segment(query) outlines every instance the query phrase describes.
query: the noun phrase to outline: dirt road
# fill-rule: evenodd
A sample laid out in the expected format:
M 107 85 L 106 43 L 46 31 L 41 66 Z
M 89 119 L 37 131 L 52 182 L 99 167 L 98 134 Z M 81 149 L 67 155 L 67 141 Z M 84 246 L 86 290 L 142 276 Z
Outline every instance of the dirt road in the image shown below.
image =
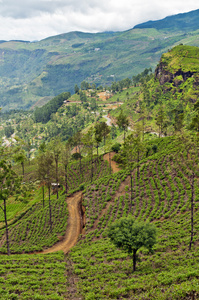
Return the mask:
M 41 252 L 42 253 L 47 254 L 45 253 L 50 253 L 62 250 L 65 254 L 76 244 L 78 237 L 81 232 L 82 226 L 82 222 L 80 212 L 81 214 L 80 208 L 80 204 L 82 200 L 82 192 L 78 192 L 73 195 L 74 196 L 68 197 L 67 201 L 69 214 L 68 224 L 66 232 L 64 236 L 63 240 L 57 243 L 53 246 Z

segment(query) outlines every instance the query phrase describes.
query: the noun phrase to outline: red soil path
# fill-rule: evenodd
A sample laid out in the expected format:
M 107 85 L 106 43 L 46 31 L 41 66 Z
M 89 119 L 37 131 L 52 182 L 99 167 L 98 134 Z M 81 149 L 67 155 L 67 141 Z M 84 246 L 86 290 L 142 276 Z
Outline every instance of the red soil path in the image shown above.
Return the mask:
M 78 192 L 73 195 L 67 198 L 67 202 L 68 206 L 69 216 L 67 229 L 64 237 L 63 240 L 57 243 L 53 246 L 52 247 L 41 252 L 42 253 L 50 253 L 62 250 L 65 254 L 69 252 L 69 251 L 76 243 L 80 234 L 82 229 L 82 225 L 81 212 L 80 207 L 82 199 L 82 192 Z

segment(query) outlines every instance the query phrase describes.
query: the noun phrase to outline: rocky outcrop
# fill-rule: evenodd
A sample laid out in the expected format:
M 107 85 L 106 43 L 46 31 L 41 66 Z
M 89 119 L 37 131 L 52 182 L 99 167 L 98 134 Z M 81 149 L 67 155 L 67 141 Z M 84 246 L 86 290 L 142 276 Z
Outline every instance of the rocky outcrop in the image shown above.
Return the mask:
M 189 78 L 194 76 L 195 73 L 193 72 L 187 71 L 189 72 L 184 72 L 180 69 L 174 73 L 169 72 L 166 67 L 163 63 L 160 63 L 157 67 L 155 71 L 155 79 L 156 77 L 159 81 L 161 86 L 168 82 L 169 83 L 173 83 L 174 86 L 178 87 L 181 83 L 185 81 Z

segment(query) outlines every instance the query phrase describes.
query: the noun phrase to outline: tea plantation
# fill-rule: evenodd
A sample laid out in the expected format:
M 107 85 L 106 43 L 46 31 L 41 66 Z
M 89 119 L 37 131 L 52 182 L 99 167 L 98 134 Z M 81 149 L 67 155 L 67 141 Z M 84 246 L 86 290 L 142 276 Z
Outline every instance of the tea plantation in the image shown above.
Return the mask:
M 138 177 L 136 162 L 132 171 L 132 207 L 131 203 L 130 168 L 123 168 L 115 174 L 110 174 L 108 164 L 101 161 L 96 163 L 94 180 L 90 183 L 90 169 L 85 164 L 83 180 L 79 174 L 78 163 L 70 168 L 70 191 L 83 189 L 83 204 L 86 216 L 86 225 L 76 245 L 65 257 L 63 253 L 47 254 L 17 254 L 6 257 L 5 252 L 4 229 L 0 231 L 1 260 L 0 269 L 0 299 L 129 299 L 198 299 L 199 292 L 199 186 L 198 147 L 191 144 L 181 137 L 165 137 L 146 142 L 140 157 Z M 64 194 L 57 200 L 53 199 L 53 230 L 51 234 L 48 227 L 48 211 L 47 200 L 44 209 L 39 201 L 35 203 L 15 222 L 11 222 L 9 229 L 12 253 L 19 253 L 39 251 L 56 243 L 58 236 L 65 234 L 67 223 L 67 207 Z M 132 215 L 137 221 L 146 221 L 154 224 L 157 229 L 157 240 L 152 253 L 142 247 L 138 252 L 137 272 L 133 272 L 133 260 L 129 255 L 113 245 L 107 235 L 109 227 L 115 220 Z M 191 233 L 191 203 L 193 199 L 193 242 L 189 251 Z M 156 153 L 152 151 L 154 143 L 157 149 Z M 146 155 L 146 147 L 151 148 Z

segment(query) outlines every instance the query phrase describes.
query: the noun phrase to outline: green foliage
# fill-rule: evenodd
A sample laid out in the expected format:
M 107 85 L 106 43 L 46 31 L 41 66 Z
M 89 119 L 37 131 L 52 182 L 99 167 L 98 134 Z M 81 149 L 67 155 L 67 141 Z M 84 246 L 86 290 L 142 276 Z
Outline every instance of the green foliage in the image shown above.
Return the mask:
M 128 253 L 128 254 L 132 254 L 134 250 L 136 252 L 139 248 L 144 247 L 151 251 L 153 246 L 156 242 L 156 230 L 154 226 L 154 225 L 146 223 L 141 223 L 135 222 L 136 221 L 132 218 L 122 218 L 111 225 L 109 229 L 108 236 L 111 240 L 117 247 L 122 249 Z
M 14 132 L 14 128 L 10 125 L 9 125 L 5 127 L 4 130 L 5 134 L 7 138 L 11 137 L 11 136 Z
M 108 236 L 114 244 L 117 247 L 125 251 L 130 255 L 133 255 L 134 267 L 134 272 L 136 268 L 136 253 L 141 247 L 145 247 L 151 252 L 153 247 L 156 242 L 156 229 L 154 225 L 152 224 L 135 222 L 134 218 L 128 218 L 123 218 L 117 221 L 111 225 L 108 232 Z
M 0 298 L 1 300 L 8 299 L 51 299 L 62 300 L 67 298 L 67 291 L 66 287 L 67 281 L 67 276 L 65 275 L 66 269 L 66 264 L 64 261 L 64 254 L 60 252 L 54 254 L 40 255 L 34 255 L 36 254 L 28 255 L 13 255 L 9 258 L 2 255 L 0 257 L 0 271 L 1 277 Z
M 70 93 L 69 92 L 65 92 L 55 97 L 42 107 L 40 108 L 36 108 L 34 115 L 35 122 L 39 122 L 46 123 L 50 120 L 51 115 L 56 112 L 62 105 L 64 101 L 65 100 L 66 100 L 70 97 Z
M 118 153 L 121 147 L 121 144 L 120 143 L 116 143 L 111 147 L 112 151 L 113 151 L 117 153 Z

